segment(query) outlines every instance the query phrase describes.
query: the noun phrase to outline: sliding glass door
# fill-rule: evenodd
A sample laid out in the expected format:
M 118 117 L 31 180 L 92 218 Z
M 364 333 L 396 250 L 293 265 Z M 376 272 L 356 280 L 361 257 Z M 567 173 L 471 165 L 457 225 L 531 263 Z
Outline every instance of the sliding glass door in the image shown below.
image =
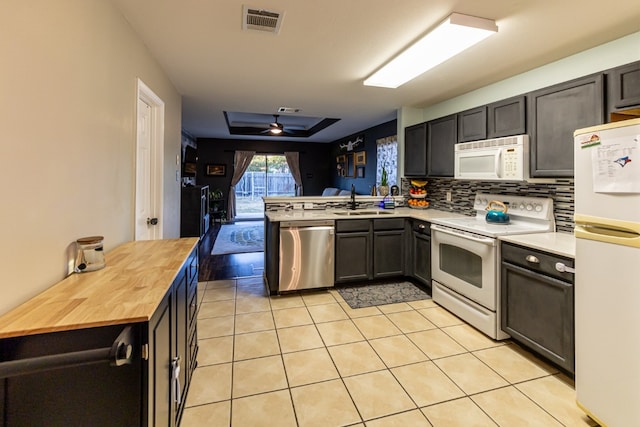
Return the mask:
M 284 155 L 274 154 L 256 154 L 247 170 L 236 187 L 236 205 L 237 213 L 236 220 L 262 219 L 264 214 L 264 206 L 262 197 L 295 196 L 295 183 L 288 166 Z

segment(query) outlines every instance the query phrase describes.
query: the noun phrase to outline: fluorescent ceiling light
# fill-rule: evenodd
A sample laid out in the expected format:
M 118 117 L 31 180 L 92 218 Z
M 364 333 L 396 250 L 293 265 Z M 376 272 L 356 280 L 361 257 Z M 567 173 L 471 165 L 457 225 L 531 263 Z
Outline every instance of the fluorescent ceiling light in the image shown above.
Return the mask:
M 364 85 L 395 88 L 409 81 L 470 47 L 499 30 L 493 20 L 475 17 L 456 13 L 452 13 L 448 18 L 425 36 L 396 57 L 364 81 Z

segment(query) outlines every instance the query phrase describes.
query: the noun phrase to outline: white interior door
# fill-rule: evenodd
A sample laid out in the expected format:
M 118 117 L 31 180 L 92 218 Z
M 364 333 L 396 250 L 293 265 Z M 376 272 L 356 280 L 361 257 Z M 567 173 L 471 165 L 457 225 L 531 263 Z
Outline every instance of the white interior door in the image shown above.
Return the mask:
M 138 80 L 137 123 L 136 170 L 135 215 L 135 240 L 149 240 L 162 238 L 162 231 L 160 214 L 162 210 L 162 160 L 164 108 L 164 104 L 142 81 Z

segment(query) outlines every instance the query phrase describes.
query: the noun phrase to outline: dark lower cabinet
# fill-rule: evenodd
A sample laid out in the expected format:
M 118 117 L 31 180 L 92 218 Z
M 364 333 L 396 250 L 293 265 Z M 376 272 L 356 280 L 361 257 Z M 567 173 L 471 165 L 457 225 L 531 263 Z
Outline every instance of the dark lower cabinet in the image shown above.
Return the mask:
M 412 268 L 412 277 L 426 285 L 431 286 L 431 246 L 430 227 L 429 223 L 418 221 L 414 221 L 412 225 L 412 235 L 411 239 L 412 245 L 412 254 L 411 258 Z
M 405 272 L 405 218 L 394 218 L 392 219 L 365 219 L 343 220 L 336 221 L 335 258 L 335 282 L 340 283 L 403 276 Z
M 405 233 L 404 230 L 391 230 L 387 231 L 374 231 L 373 254 L 374 278 L 381 278 L 396 277 L 404 275 L 404 237 Z
M 604 119 L 604 97 L 603 74 L 599 73 L 556 85 L 532 92 L 527 95 L 528 132 L 530 137 L 530 176 L 536 178 L 555 177 L 572 177 L 574 169 L 573 152 L 573 132 L 577 129 L 602 124 Z
M 371 245 L 372 239 L 370 231 L 358 231 L 356 232 L 350 232 L 336 233 L 335 244 L 335 283 L 364 280 L 372 279 L 372 264 Z
M 197 342 L 196 315 L 197 309 L 192 306 L 197 303 L 197 253 L 195 249 L 183 266 L 148 325 L 148 371 L 149 375 L 147 392 L 149 401 L 148 410 L 148 425 L 173 427 L 178 425 L 181 418 L 192 373 L 196 367 Z
M 140 345 L 145 324 L 140 323 L 128 324 L 33 335 L 4 339 L 0 343 L 0 425 L 7 427 L 66 427 L 71 426 L 126 427 L 144 425 L 142 410 L 144 399 L 143 384 L 145 364 L 141 357 Z M 128 329 L 132 353 L 129 363 L 118 366 L 108 360 L 109 350 L 120 337 Z
M 171 426 L 176 414 L 173 407 L 172 384 L 171 376 L 172 372 L 171 362 L 172 358 L 172 333 L 171 316 L 174 296 L 172 292 L 168 292 L 159 306 L 149 324 L 148 341 L 149 348 L 147 389 L 148 401 L 147 410 L 148 422 L 143 425 L 156 426 Z
M 375 279 L 404 276 L 405 271 L 405 218 L 390 218 L 388 219 L 373 219 L 373 276 Z
M 266 287 L 270 295 L 275 295 L 278 293 L 279 281 L 279 251 L 280 243 L 279 239 L 280 231 L 280 223 L 276 221 L 270 221 L 268 217 L 265 214 L 264 225 L 265 234 L 264 245 L 264 276 L 266 283 Z
M 367 219 L 354 219 L 352 220 L 340 220 L 335 222 L 335 279 L 336 283 L 371 279 L 373 277 L 372 260 L 372 237 L 371 220 Z
M 502 243 L 501 293 L 501 329 L 521 344 L 551 361 L 570 373 L 575 372 L 574 341 L 574 286 L 572 273 L 558 271 L 556 264 L 560 263 L 567 267 L 573 268 L 574 260 L 506 243 Z

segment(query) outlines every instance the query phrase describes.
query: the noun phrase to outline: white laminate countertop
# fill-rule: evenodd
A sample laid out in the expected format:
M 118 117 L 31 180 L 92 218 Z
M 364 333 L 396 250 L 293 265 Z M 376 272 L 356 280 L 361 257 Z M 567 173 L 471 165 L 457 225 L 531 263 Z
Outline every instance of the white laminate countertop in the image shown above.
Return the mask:
M 350 211 L 345 209 L 309 210 L 297 210 L 266 212 L 265 214 L 268 219 L 273 222 L 291 221 L 322 220 L 361 219 L 380 218 L 392 218 L 397 217 L 417 219 L 427 221 L 440 218 L 451 218 L 464 217 L 464 215 L 457 213 L 432 209 L 416 209 L 404 207 L 392 209 L 371 208 L 359 209 L 355 211 Z M 353 212 L 357 213 L 354 216 Z M 361 214 L 364 212 L 368 214 Z
M 368 208 L 351 211 L 345 209 L 309 210 L 297 210 L 266 212 L 265 214 L 271 222 L 293 221 L 324 220 L 362 219 L 379 218 L 392 218 L 397 217 L 418 219 L 429 222 L 434 219 L 447 218 L 459 218 L 465 216 L 458 213 L 433 209 L 416 209 L 404 207 L 393 209 Z M 551 232 L 504 236 L 499 237 L 500 240 L 517 244 L 528 247 L 571 258 L 575 258 L 575 238 L 572 234 L 566 233 Z M 344 213 L 356 212 L 356 215 Z M 366 212 L 371 214 L 361 214 Z
M 509 242 L 559 255 L 570 258 L 575 258 L 575 239 L 574 234 L 553 232 L 547 233 L 540 233 L 504 236 L 498 237 L 502 241 Z

